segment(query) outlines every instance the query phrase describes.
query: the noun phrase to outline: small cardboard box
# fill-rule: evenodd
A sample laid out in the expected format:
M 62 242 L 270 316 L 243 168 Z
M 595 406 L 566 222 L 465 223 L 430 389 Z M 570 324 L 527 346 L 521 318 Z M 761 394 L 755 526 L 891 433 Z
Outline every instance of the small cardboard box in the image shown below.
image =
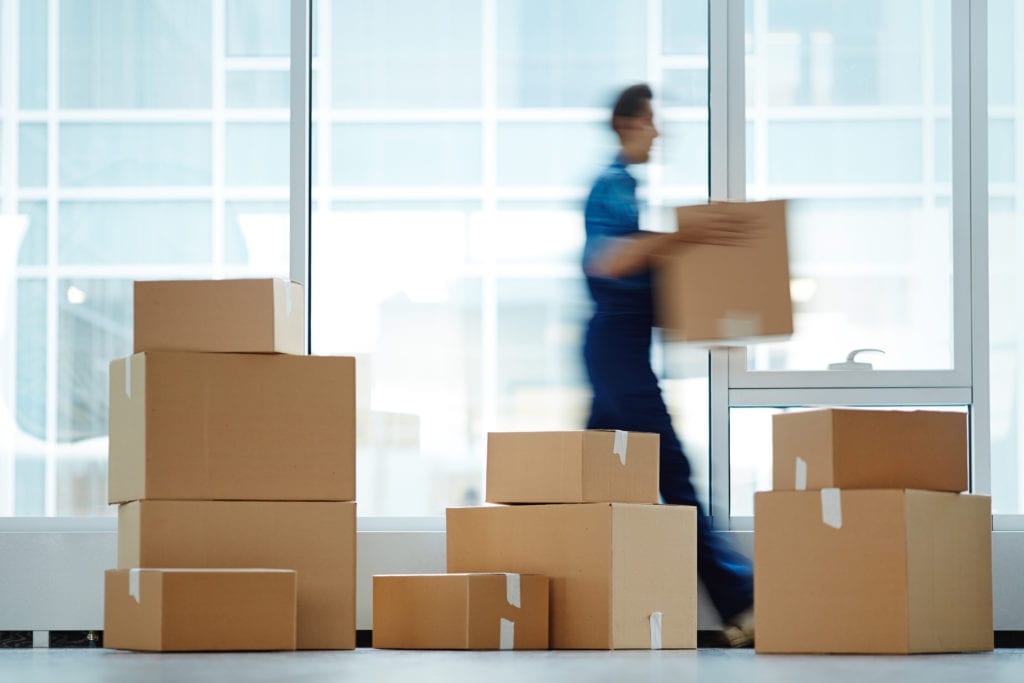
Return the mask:
M 449 572 L 492 572 L 507 571 L 544 574 L 550 578 L 550 642 L 553 649 L 675 649 L 696 647 L 697 620 L 696 512 L 694 507 L 658 505 L 586 503 L 578 504 L 469 507 L 447 509 L 447 568 Z
M 601 502 L 657 503 L 659 499 L 659 452 L 660 438 L 658 434 L 592 430 L 588 431 L 488 433 L 486 501 L 496 503 L 556 503 Z
M 163 652 L 183 651 L 294 650 L 296 622 L 296 572 L 289 570 L 245 569 L 136 569 L 107 570 L 105 578 L 104 646 L 109 648 Z
M 868 410 L 856 409 L 822 409 L 773 415 L 773 490 L 811 490 L 835 487 L 840 489 L 903 488 L 958 492 L 968 488 L 968 426 L 966 413 L 939 411 Z
M 658 323 L 666 340 L 716 345 L 739 345 L 786 338 L 793 334 L 793 313 L 791 296 L 786 224 L 786 202 L 778 200 L 763 202 L 728 202 L 676 208 L 679 225 L 701 221 L 708 211 L 731 214 L 752 222 L 752 237 L 735 245 L 689 244 L 658 258 L 655 270 L 655 291 L 658 307 Z
M 548 578 L 540 575 L 488 573 L 476 574 L 379 575 L 373 577 L 373 644 L 375 648 L 487 650 L 502 649 L 548 649 Z
M 110 371 L 108 502 L 115 503 L 146 499 L 246 500 L 355 500 L 355 361 L 350 357 L 164 352 L 147 352 L 111 362 Z
M 118 506 L 118 568 L 217 568 L 264 567 L 295 570 L 297 574 L 297 648 L 302 649 L 352 649 L 355 645 L 355 599 L 356 505 L 350 502 L 157 501 L 145 500 Z
M 826 489 L 812 492 L 762 492 L 755 495 L 755 557 L 756 651 L 766 653 L 858 653 L 891 654 L 992 650 L 993 641 L 992 571 L 990 497 L 941 492 Z
M 303 288 L 300 284 L 277 279 L 137 281 L 134 286 L 134 352 L 168 350 L 247 353 L 285 353 L 301 355 L 306 354 Z

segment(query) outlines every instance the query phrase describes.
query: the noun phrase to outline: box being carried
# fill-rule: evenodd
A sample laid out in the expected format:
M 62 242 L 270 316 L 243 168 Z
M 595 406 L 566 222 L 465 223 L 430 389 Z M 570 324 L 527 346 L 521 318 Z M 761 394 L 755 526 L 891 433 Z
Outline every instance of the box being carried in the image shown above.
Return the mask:
M 263 567 L 295 570 L 297 574 L 297 631 L 296 644 L 299 649 L 352 649 L 355 645 L 355 603 L 356 505 L 350 502 L 178 501 L 143 500 L 118 506 L 118 568 L 218 568 Z
M 105 580 L 104 646 L 108 648 L 155 651 L 294 650 L 296 633 L 296 573 L 290 570 L 274 569 L 123 569 L 106 571 Z
M 835 487 L 842 489 L 915 489 L 958 492 L 968 488 L 968 432 L 967 415 L 961 412 L 843 409 L 822 409 L 773 415 L 773 490 L 812 490 Z
M 585 431 L 488 433 L 486 500 L 493 503 L 568 503 L 591 502 L 657 503 L 659 499 L 659 452 L 660 436 L 656 434 L 616 431 L 589 430 Z
M 658 321 L 666 340 L 719 345 L 740 345 L 789 337 L 793 331 L 793 314 L 791 297 L 786 222 L 786 201 L 778 200 L 762 202 L 722 202 L 706 205 L 678 207 L 676 211 L 678 224 L 699 223 L 711 211 L 721 214 L 733 215 L 750 225 L 750 237 L 734 245 L 688 244 L 658 258 L 655 269 L 655 290 L 658 307 Z
M 134 351 L 169 350 L 248 353 L 274 353 L 305 354 L 304 290 L 300 284 L 276 279 L 243 279 L 239 280 L 208 280 L 136 281 L 134 288 Z
M 355 500 L 355 361 L 350 357 L 168 352 L 146 352 L 110 363 L 110 425 L 108 502 L 115 503 L 144 499 L 267 500 Z
M 755 557 L 756 651 L 767 653 L 859 653 L 892 654 L 992 650 L 993 628 L 990 497 L 940 492 L 905 490 L 852 490 L 826 489 L 812 492 L 762 492 L 755 495 Z
M 697 617 L 696 512 L 694 507 L 663 505 L 587 503 L 577 504 L 496 506 L 447 509 L 447 567 L 449 572 L 515 572 L 544 574 L 550 578 L 550 640 L 552 649 L 675 649 L 696 647 Z
M 377 648 L 428 649 L 546 649 L 548 645 L 548 577 L 532 574 L 489 573 L 473 574 L 378 575 L 373 577 L 373 645 Z

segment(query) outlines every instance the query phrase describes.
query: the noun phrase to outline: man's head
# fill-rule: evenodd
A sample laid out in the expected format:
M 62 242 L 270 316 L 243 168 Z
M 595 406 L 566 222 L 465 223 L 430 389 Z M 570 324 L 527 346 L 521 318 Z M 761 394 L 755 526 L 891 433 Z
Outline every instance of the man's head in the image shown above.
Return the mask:
M 623 154 L 633 163 L 645 163 L 649 160 L 651 147 L 658 133 L 653 121 L 653 111 L 651 105 L 653 94 L 648 84 L 637 84 L 627 88 L 620 93 L 613 107 L 611 124 L 613 129 L 619 138 Z

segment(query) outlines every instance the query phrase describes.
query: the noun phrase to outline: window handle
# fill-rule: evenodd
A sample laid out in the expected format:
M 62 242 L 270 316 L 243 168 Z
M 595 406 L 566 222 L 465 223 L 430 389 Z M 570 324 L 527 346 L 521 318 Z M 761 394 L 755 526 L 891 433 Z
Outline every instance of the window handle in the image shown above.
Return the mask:
M 859 348 L 849 352 L 845 361 L 829 364 L 827 369 L 844 371 L 855 370 L 870 370 L 874 368 L 870 362 L 858 361 L 856 359 L 857 354 L 864 352 L 875 352 L 885 354 L 884 350 L 872 348 Z

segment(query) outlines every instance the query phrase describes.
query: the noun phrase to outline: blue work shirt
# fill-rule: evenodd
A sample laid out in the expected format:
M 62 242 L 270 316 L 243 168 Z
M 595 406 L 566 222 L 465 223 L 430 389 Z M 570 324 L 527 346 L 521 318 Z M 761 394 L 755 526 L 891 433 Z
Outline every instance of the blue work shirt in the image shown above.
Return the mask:
M 612 239 L 628 237 L 639 232 L 639 209 L 636 194 L 637 181 L 627 170 L 627 162 L 620 153 L 595 181 L 585 205 L 585 222 L 586 238 L 583 255 L 583 266 L 589 290 L 596 306 L 595 316 L 604 313 L 650 313 L 652 294 L 652 280 L 650 270 L 620 278 L 597 277 L 589 274 L 588 266 L 592 259 L 602 251 Z

